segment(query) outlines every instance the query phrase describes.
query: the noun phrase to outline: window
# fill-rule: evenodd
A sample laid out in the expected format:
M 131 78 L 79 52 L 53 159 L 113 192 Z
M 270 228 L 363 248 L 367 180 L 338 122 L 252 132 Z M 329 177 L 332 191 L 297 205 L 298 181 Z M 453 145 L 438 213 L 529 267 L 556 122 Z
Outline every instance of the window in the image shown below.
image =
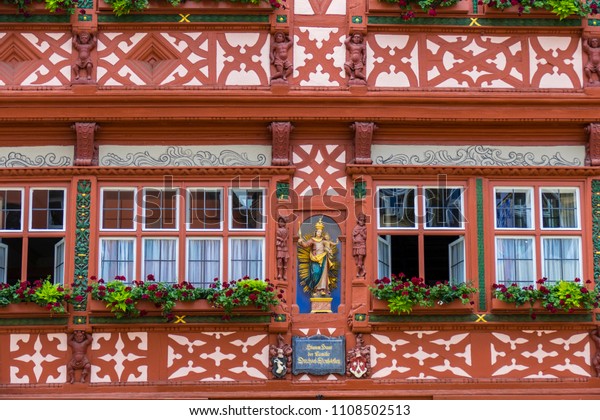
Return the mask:
M 264 278 L 263 274 L 264 246 L 264 240 L 260 238 L 253 239 L 241 238 L 232 238 L 230 242 L 231 279 L 239 279 L 245 276 L 253 278 Z
M 495 206 L 496 210 L 495 215 L 497 228 L 509 228 L 528 229 L 532 228 L 532 220 L 531 189 L 501 188 L 495 189 Z
M 191 238 L 188 240 L 187 277 L 188 281 L 197 287 L 206 287 L 216 278 L 221 278 L 221 264 L 222 258 L 221 251 L 222 247 L 220 238 L 213 239 L 209 238 Z
M 22 220 L 23 190 L 10 190 L 4 189 L 0 191 L 0 230 L 17 231 L 22 230 Z
M 144 229 L 148 230 L 152 229 L 161 230 L 173 230 L 177 228 L 177 207 L 178 191 L 174 189 L 145 188 L 143 191 L 144 213 Z
M 231 189 L 230 194 L 231 206 L 230 204 L 231 225 L 231 229 L 241 229 L 239 230 L 254 229 L 260 230 L 264 229 L 263 190 L 247 189 Z
M 102 229 L 127 230 L 134 230 L 134 222 L 135 208 L 134 204 L 135 194 L 135 190 L 104 189 L 101 194 L 102 200 L 101 225 Z
M 144 263 L 143 272 L 143 278 L 147 278 L 148 275 L 153 274 L 158 280 L 165 282 L 177 282 L 177 239 L 167 238 L 144 238 L 144 250 L 143 259 Z
M 64 230 L 65 214 L 65 190 L 59 189 L 31 189 L 31 205 L 30 230 Z
M 578 208 L 577 204 L 578 200 L 577 194 L 577 190 L 571 189 L 541 189 L 541 196 L 542 220 L 542 227 L 545 229 L 574 229 L 578 228 Z
M 188 191 L 188 201 L 187 222 L 189 230 L 207 230 L 209 229 L 218 230 L 222 228 L 222 194 L 221 190 L 196 189 L 192 189 Z
M 101 263 L 99 273 L 101 279 L 111 280 L 118 276 L 124 276 L 128 279 L 134 279 L 134 262 L 135 238 L 102 238 L 100 241 L 100 259 Z
M 425 188 L 424 193 L 426 216 L 426 227 L 431 228 L 458 228 L 462 227 L 463 220 L 462 209 L 462 188 Z
M 579 208 L 579 188 L 559 188 L 535 186 L 531 188 L 503 187 L 494 188 L 495 206 L 495 235 L 496 283 L 508 285 L 514 283 L 523 287 L 534 285 L 538 277 L 546 277 L 550 283 L 562 280 L 570 280 L 581 276 L 582 269 L 581 248 L 581 234 Z M 532 197 L 538 197 L 536 203 Z
M 197 286 L 207 287 L 216 278 L 222 281 L 240 278 L 245 276 L 264 278 L 265 192 L 260 188 L 228 188 L 224 186 L 198 186 L 182 184 L 172 188 L 132 187 L 103 187 L 102 192 L 102 229 L 100 238 L 99 273 L 105 279 L 111 279 L 118 275 L 125 276 L 128 281 L 145 278 L 151 273 L 157 280 L 167 282 L 188 281 Z M 143 215 L 143 223 L 135 223 L 135 214 Z M 180 230 L 177 223 L 181 216 L 185 221 Z M 143 199 L 139 203 L 134 199 L 138 192 Z
M 463 186 L 438 188 L 415 186 L 404 186 L 400 187 L 378 187 L 376 199 L 379 206 L 378 213 L 378 278 L 388 277 L 392 274 L 403 274 L 407 277 L 422 277 L 429 285 L 439 281 L 449 281 L 453 283 L 460 283 L 466 281 L 465 248 L 463 225 Z
M 41 279 L 49 279 L 55 283 L 63 283 L 65 279 L 65 252 L 66 204 L 67 189 L 59 186 L 35 186 L 23 188 L 5 187 L 0 188 L 0 282 L 14 284 L 23 280 L 33 281 Z

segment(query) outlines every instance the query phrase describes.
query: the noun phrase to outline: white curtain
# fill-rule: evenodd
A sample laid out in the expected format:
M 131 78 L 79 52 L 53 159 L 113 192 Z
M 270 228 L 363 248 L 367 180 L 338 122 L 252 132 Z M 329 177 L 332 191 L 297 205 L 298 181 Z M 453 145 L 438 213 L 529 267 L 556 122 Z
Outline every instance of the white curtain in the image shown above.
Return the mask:
M 197 286 L 206 287 L 216 278 L 220 278 L 220 269 L 221 263 L 220 259 L 221 251 L 221 241 L 218 239 L 189 239 L 188 256 L 187 281 Z
M 230 244 L 231 267 L 230 280 L 236 280 L 248 276 L 251 278 L 263 279 L 263 239 L 231 239 Z
M 525 238 L 521 239 L 515 238 L 497 238 L 496 242 L 497 278 L 496 282 L 500 284 L 511 285 L 509 284 L 516 283 L 522 286 L 527 286 L 535 282 L 534 274 L 533 253 L 533 238 Z
M 113 280 L 117 276 L 125 276 L 128 282 L 134 281 L 134 239 L 103 239 L 101 242 L 100 256 L 101 261 L 100 266 L 100 277 L 107 281 Z
M 177 282 L 177 239 L 144 239 L 144 257 L 143 278 L 146 279 L 149 274 L 154 275 L 156 281 L 165 282 Z
M 577 277 L 580 277 L 580 254 L 579 238 L 543 238 L 544 260 L 544 275 L 550 281 L 555 282 L 561 280 L 572 280 Z

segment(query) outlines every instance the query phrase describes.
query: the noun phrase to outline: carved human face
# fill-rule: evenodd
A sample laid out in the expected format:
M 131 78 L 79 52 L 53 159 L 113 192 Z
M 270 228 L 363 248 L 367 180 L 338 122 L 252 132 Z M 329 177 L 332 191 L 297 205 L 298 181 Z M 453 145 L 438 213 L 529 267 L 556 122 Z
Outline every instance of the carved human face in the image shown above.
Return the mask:
M 78 342 L 83 342 L 85 338 L 85 335 L 83 331 L 75 331 L 74 336 L 75 340 Z
M 354 43 L 361 43 L 362 41 L 362 35 L 358 33 L 355 33 L 352 38 Z
M 599 45 L 600 41 L 596 38 L 592 38 L 590 41 L 590 46 L 594 48 L 597 48 Z
M 322 233 L 323 233 L 322 229 L 317 229 L 316 232 L 316 236 L 318 237 L 322 237 Z
M 80 42 L 86 43 L 88 42 L 90 37 L 89 33 L 85 32 L 84 32 L 79 35 Z
M 283 33 L 279 32 L 275 34 L 275 41 L 278 42 L 283 42 L 285 39 L 285 37 Z

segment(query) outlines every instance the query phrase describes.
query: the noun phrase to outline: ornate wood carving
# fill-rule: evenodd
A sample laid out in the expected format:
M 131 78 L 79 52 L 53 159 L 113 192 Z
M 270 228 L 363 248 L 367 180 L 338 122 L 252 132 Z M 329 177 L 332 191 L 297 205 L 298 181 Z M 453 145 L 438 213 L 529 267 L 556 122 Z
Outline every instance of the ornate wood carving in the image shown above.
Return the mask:
M 586 164 L 593 166 L 600 166 L 600 124 L 596 123 L 590 123 L 586 128 L 586 133 L 589 135 L 588 142 L 586 149 Z
M 96 123 L 75 123 L 72 128 L 76 131 L 77 141 L 75 149 L 75 155 L 74 166 L 98 166 L 98 147 L 95 143 L 94 135 L 98 127 Z
M 290 163 L 290 148 L 289 144 L 290 134 L 293 129 L 291 122 L 272 122 L 269 127 L 272 134 L 272 166 L 288 166 Z
M 377 126 L 371 122 L 356 122 L 351 125 L 351 127 L 355 132 L 355 164 L 372 164 L 371 153 L 371 148 L 373 133 Z

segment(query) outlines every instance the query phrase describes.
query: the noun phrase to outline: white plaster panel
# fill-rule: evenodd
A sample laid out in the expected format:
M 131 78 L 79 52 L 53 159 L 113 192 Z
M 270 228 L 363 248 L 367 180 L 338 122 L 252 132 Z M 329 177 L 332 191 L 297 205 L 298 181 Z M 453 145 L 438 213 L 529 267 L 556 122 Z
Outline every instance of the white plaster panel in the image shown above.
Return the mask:
M 585 159 L 585 146 L 495 146 L 488 145 L 466 146 L 456 145 L 452 146 L 428 145 L 373 145 L 371 154 L 374 164 L 383 165 L 429 165 L 452 166 L 583 166 Z
M 58 166 L 71 166 L 74 158 L 74 146 L 40 146 L 38 147 L 0 147 L 0 167 L 35 167 Z
M 271 146 L 257 145 L 230 145 L 208 146 L 127 146 L 106 145 L 99 148 L 99 162 L 101 166 L 133 166 L 137 167 L 148 166 L 260 166 L 271 165 Z

